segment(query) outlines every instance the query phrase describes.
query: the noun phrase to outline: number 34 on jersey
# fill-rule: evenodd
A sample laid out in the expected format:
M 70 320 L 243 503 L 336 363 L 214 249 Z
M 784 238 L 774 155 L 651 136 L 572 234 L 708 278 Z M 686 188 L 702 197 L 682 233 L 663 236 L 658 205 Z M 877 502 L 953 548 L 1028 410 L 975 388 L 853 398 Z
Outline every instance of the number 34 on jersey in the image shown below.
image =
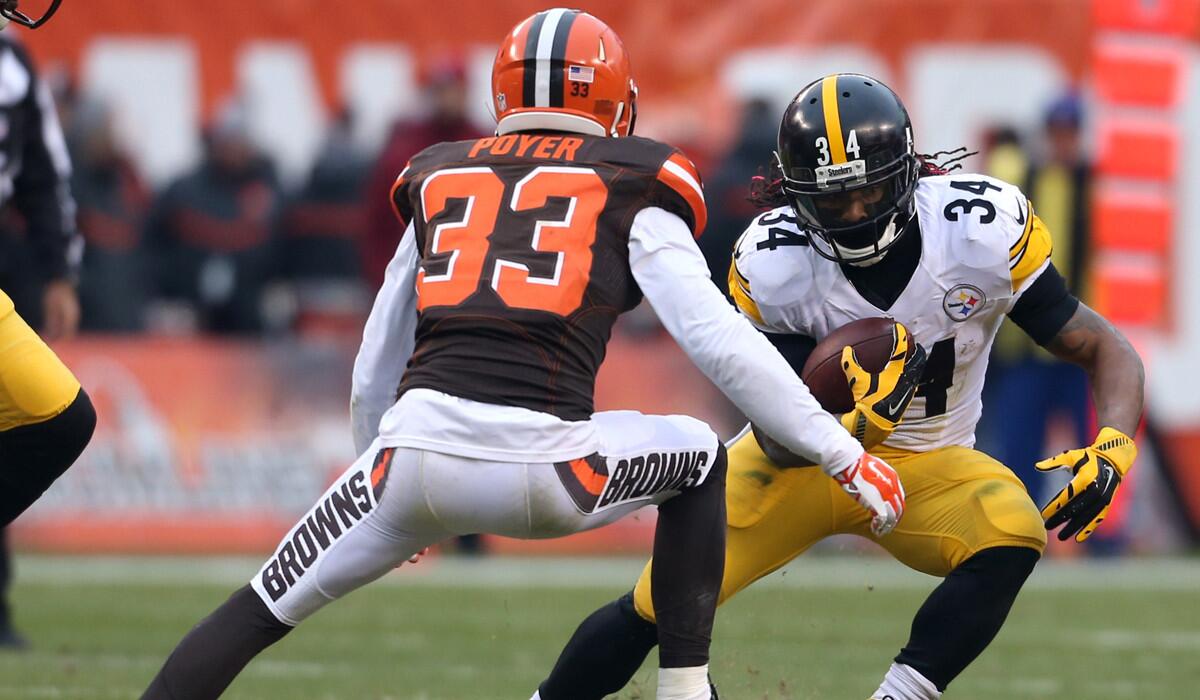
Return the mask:
M 838 265 L 813 251 L 802 228 L 786 206 L 766 213 L 756 219 L 738 242 L 730 272 L 730 292 L 740 310 L 763 330 L 775 333 L 798 333 L 820 340 L 835 329 L 857 319 L 887 315 L 905 324 L 929 355 L 922 383 L 902 422 L 887 443 L 898 448 L 920 450 L 952 445 L 972 446 L 975 425 L 979 417 L 986 360 L 999 325 L 1018 298 L 1049 264 L 1051 237 L 1018 187 L 980 174 L 922 177 L 916 191 L 917 224 L 922 246 L 920 265 L 890 308 L 877 308 L 859 294 Z

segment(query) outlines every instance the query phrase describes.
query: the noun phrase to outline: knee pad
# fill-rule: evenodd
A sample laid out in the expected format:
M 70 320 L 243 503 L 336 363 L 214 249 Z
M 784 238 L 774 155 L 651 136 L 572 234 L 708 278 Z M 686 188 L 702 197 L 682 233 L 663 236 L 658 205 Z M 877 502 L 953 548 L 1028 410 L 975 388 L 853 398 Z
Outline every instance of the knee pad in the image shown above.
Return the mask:
M 0 430 L 4 431 L 41 424 L 58 416 L 75 400 L 80 390 L 79 382 L 72 373 L 46 344 L 14 311 L 6 315 L 0 315 Z
M 951 571 L 981 552 L 1000 547 L 1028 548 L 1040 555 L 1046 547 L 1046 532 L 1040 512 L 1019 482 L 996 478 L 972 485 L 973 489 L 961 512 L 962 519 L 953 529 L 953 536 L 942 539 L 941 557 L 945 571 Z
M 973 550 L 978 551 L 989 547 L 1002 546 L 1024 546 L 1034 549 L 1040 554 L 1046 546 L 1046 530 L 1040 512 L 1022 486 L 1006 481 L 997 480 L 983 483 L 974 495 L 978 518 L 976 528 L 978 542 L 974 543 Z

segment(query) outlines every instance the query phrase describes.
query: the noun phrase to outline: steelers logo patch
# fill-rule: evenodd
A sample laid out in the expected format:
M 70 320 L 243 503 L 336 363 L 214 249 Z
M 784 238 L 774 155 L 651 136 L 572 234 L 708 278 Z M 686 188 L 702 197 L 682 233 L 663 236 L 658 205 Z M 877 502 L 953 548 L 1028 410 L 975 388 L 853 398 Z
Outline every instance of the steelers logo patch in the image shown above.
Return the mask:
M 947 316 L 952 320 L 958 322 L 965 321 L 981 309 L 986 301 L 986 296 L 982 290 L 972 285 L 962 284 L 954 287 L 945 294 L 943 301 L 943 308 Z

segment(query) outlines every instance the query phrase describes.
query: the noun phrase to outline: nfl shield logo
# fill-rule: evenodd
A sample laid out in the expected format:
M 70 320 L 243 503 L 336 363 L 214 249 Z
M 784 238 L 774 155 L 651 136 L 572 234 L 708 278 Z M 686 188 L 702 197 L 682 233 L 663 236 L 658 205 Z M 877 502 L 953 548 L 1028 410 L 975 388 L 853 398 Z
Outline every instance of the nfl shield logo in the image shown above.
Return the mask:
M 973 285 L 963 284 L 954 287 L 945 294 L 943 301 L 943 308 L 947 316 L 952 320 L 958 322 L 965 321 L 983 307 L 986 300 L 983 291 Z

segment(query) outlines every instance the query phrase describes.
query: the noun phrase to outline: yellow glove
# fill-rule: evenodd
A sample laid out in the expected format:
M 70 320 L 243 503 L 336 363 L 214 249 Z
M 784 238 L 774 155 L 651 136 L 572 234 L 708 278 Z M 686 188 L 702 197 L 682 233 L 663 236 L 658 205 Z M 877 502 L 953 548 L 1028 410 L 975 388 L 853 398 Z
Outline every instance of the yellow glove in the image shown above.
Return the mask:
M 1083 542 L 1091 535 L 1104 519 L 1121 480 L 1129 471 L 1137 455 L 1137 448 L 1132 439 L 1114 428 L 1104 426 L 1091 446 L 1068 451 L 1036 463 L 1036 468 L 1044 472 L 1068 467 L 1074 475 L 1070 483 L 1048 502 L 1041 512 L 1047 531 L 1066 523 L 1057 538 L 1062 542 L 1074 535 L 1077 542 Z
M 897 322 L 894 326 L 893 350 L 887 363 L 879 373 L 868 372 L 859 363 L 851 346 L 844 347 L 842 353 L 842 367 L 855 403 L 855 408 L 841 416 L 841 423 L 854 437 L 868 449 L 884 441 L 900 422 L 903 414 L 914 396 L 927 359 L 925 351 L 921 346 L 912 341 L 911 335 L 903 325 Z

